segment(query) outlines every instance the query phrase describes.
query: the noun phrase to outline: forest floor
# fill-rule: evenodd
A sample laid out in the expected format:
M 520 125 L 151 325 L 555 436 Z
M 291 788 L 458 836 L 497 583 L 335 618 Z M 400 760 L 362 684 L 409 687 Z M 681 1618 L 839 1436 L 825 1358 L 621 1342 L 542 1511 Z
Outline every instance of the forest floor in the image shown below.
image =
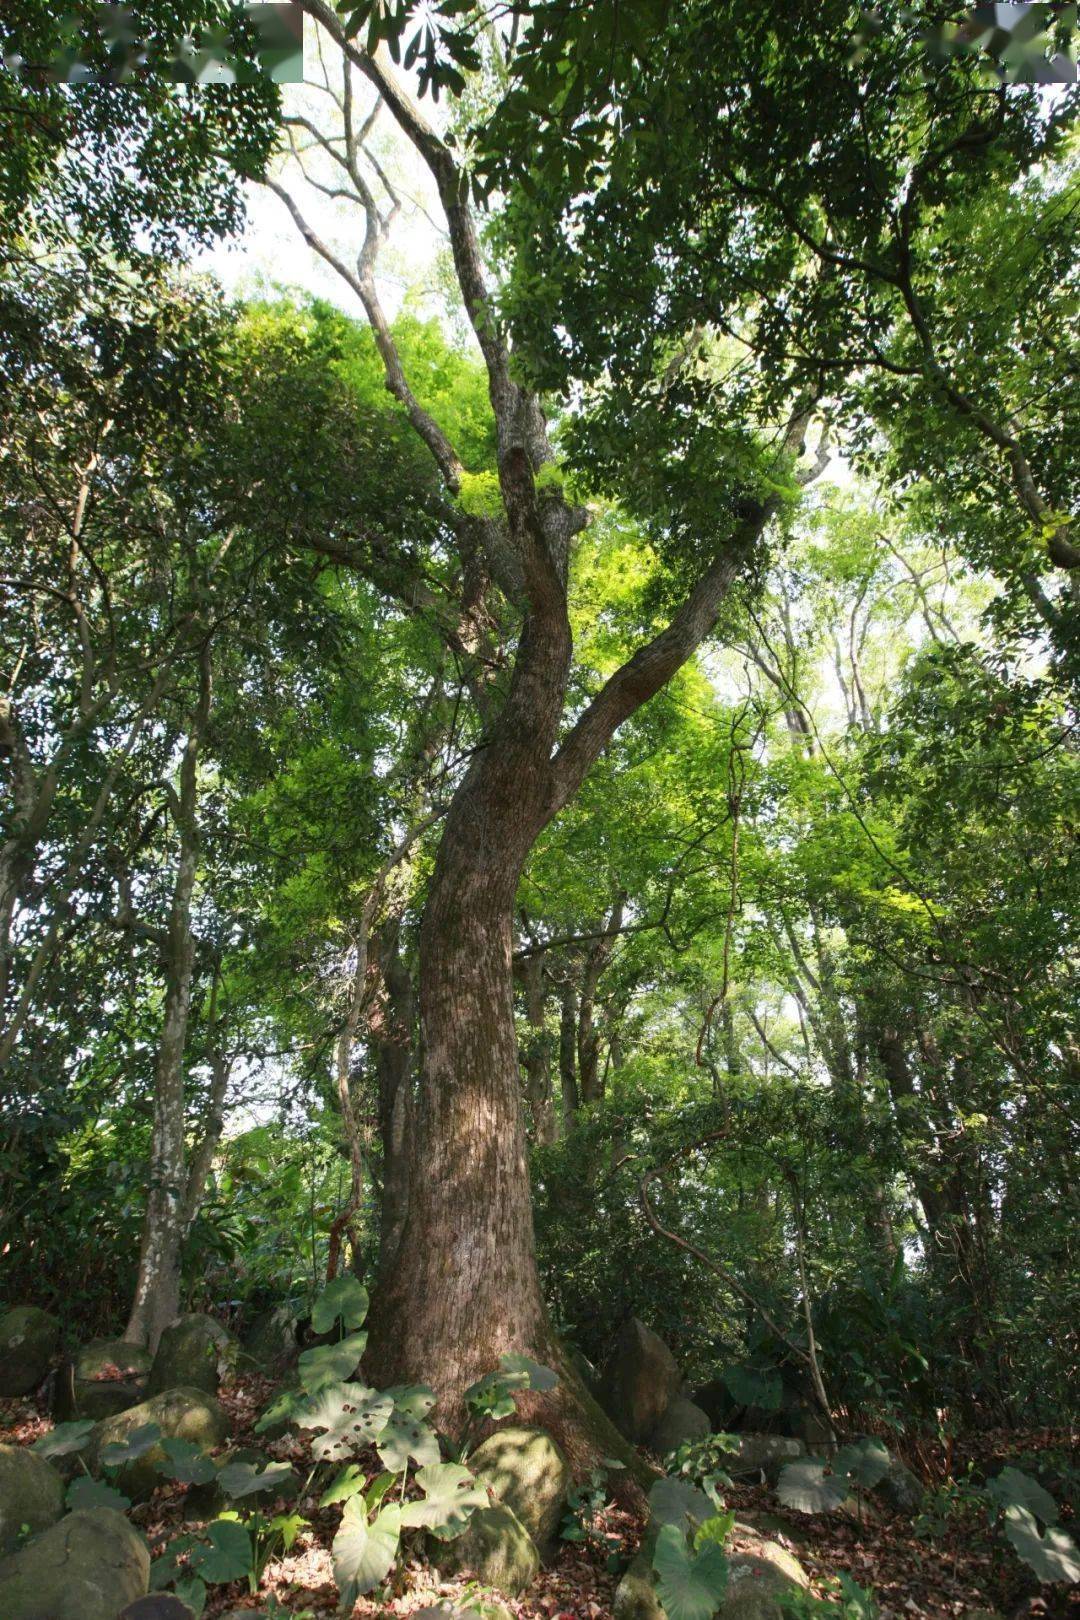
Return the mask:
M 807 1515 L 782 1508 L 767 1485 L 725 1489 L 725 1501 L 745 1521 L 788 1547 L 802 1563 L 818 1596 L 827 1594 L 829 1578 L 842 1570 L 876 1595 L 882 1620 L 954 1620 L 974 1609 L 991 1610 L 1009 1620 L 1080 1620 L 1080 1588 L 1045 1587 L 1034 1592 L 1031 1577 L 1010 1551 L 973 1520 L 962 1518 L 932 1539 L 918 1534 L 912 1517 L 873 1507 L 862 1522 L 836 1515 Z M 518 1620 L 610 1620 L 619 1575 L 607 1567 L 613 1546 L 621 1553 L 620 1571 L 636 1548 L 644 1526 L 643 1515 L 611 1505 L 595 1523 L 596 1537 L 583 1544 L 565 1542 L 522 1598 L 507 1605 Z M 258 1597 L 247 1594 L 241 1582 L 212 1590 L 203 1620 L 234 1610 L 259 1610 L 273 1595 L 287 1614 L 319 1619 L 339 1612 L 329 1550 L 341 1509 L 319 1509 L 313 1497 L 295 1504 L 283 1498 L 276 1512 L 294 1508 L 311 1521 L 291 1552 L 270 1564 Z M 248 1377 L 224 1388 L 220 1397 L 232 1421 L 231 1444 L 254 1444 L 272 1458 L 289 1461 L 303 1478 L 311 1465 L 307 1440 L 295 1432 L 269 1443 L 251 1430 L 275 1387 L 265 1379 Z M 353 1620 L 406 1615 L 430 1605 L 468 1600 L 471 1584 L 465 1579 L 445 1579 L 418 1557 L 404 1564 L 394 1578 L 390 1602 L 362 1598 L 353 1610 Z M 954 1460 L 979 1464 L 1001 1456 L 1054 1448 L 1080 1461 L 1080 1435 L 1066 1431 L 987 1430 L 955 1449 Z M 163 1484 L 149 1501 L 130 1512 L 156 1557 L 174 1536 L 193 1527 L 184 1514 L 185 1487 Z M 52 1424 L 30 1401 L 0 1401 L 0 1442 L 29 1445 Z M 382 1467 L 372 1453 L 372 1475 Z M 730 1545 L 738 1551 L 737 1530 Z

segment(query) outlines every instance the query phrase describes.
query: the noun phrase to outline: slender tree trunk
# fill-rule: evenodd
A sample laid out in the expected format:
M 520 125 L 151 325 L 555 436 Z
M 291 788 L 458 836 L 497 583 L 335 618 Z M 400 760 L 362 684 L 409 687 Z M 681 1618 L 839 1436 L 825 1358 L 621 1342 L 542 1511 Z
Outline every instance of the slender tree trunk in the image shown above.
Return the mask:
M 577 1073 L 576 1044 L 577 1014 L 577 993 L 569 976 L 562 986 L 560 1009 L 559 1065 L 562 1100 L 562 1134 L 566 1135 L 573 1128 L 580 1104 Z
M 415 998 L 412 979 L 400 951 L 398 922 L 394 918 L 381 932 L 378 952 L 384 993 L 371 1025 L 379 1096 L 379 1116 L 383 1155 L 380 1225 L 379 1273 L 385 1279 L 394 1273 L 408 1209 L 414 1114 L 413 1086 Z
M 526 1015 L 529 1026 L 529 1039 L 525 1057 L 526 1093 L 529 1102 L 535 1138 L 540 1144 L 548 1144 L 556 1140 L 556 1126 L 551 1089 L 551 1063 L 545 1024 L 544 953 L 537 952 L 523 960 L 522 973 L 524 982 Z

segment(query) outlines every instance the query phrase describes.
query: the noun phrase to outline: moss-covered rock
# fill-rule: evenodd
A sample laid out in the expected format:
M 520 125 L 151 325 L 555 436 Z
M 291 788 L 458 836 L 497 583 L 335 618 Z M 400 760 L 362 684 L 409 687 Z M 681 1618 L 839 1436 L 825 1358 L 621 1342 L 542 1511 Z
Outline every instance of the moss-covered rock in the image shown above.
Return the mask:
M 61 1518 L 64 1508 L 64 1485 L 58 1473 L 41 1457 L 21 1446 L 0 1444 L 0 1555 L 15 1550 L 24 1525 L 33 1535 L 47 1529 Z
M 896 1512 L 912 1515 L 920 1510 L 924 1494 L 924 1487 L 916 1475 L 897 1457 L 890 1454 L 889 1470 L 875 1488 L 875 1495 Z
M 480 1482 L 488 1488 L 497 1500 L 512 1511 L 542 1552 L 550 1545 L 559 1529 L 571 1476 L 568 1463 L 559 1446 L 545 1431 L 535 1428 L 509 1427 L 495 1431 L 470 1456 L 469 1467 Z
M 656 1429 L 680 1387 L 680 1377 L 674 1358 L 664 1341 L 636 1318 L 631 1318 L 622 1326 L 601 1374 L 598 1393 L 600 1403 L 622 1433 L 635 1444 L 644 1442 Z
M 15 1397 L 29 1394 L 42 1382 L 49 1370 L 50 1364 L 59 1342 L 60 1325 L 56 1317 L 32 1305 L 22 1305 L 9 1310 L 0 1317 L 0 1397 Z
M 469 1573 L 482 1583 L 510 1597 L 516 1597 L 530 1585 L 539 1571 L 540 1557 L 535 1544 L 525 1528 L 510 1509 L 501 1504 L 474 1512 L 464 1533 L 451 1542 L 429 1541 L 429 1558 L 445 1574 Z
M 188 1604 L 173 1594 L 163 1593 L 153 1593 L 136 1599 L 120 1611 L 117 1620 L 195 1620 L 195 1614 Z M 248 1620 L 258 1620 L 248 1612 Z
M 89 1418 L 96 1421 L 121 1412 L 143 1400 L 147 1392 L 147 1381 L 152 1359 L 145 1348 L 117 1339 L 99 1339 L 89 1343 L 63 1364 L 57 1380 L 53 1410 L 58 1421 Z
M 264 1311 L 256 1316 L 242 1342 L 242 1352 L 249 1362 L 268 1373 L 277 1374 L 285 1370 L 296 1360 L 300 1349 L 298 1337 L 296 1313 L 291 1305 L 281 1305 Z
M 91 1473 L 100 1473 L 102 1451 L 107 1444 L 127 1440 L 135 1430 L 152 1423 L 157 1424 L 163 1438 L 183 1439 L 208 1452 L 224 1444 L 228 1431 L 228 1423 L 223 1409 L 214 1397 L 197 1388 L 181 1387 L 152 1396 L 138 1405 L 98 1423 L 90 1433 L 84 1455 Z M 160 1481 L 159 1467 L 166 1459 L 162 1447 L 157 1445 L 119 1470 L 117 1481 L 121 1490 L 134 1501 L 147 1500 Z
M 665 1612 L 660 1602 L 649 1557 L 643 1552 L 638 1552 L 623 1575 L 616 1590 L 613 1602 L 613 1612 L 616 1620 L 666 1620 Z
M 692 1401 L 682 1396 L 676 1396 L 671 1402 L 649 1440 L 649 1447 L 661 1457 L 675 1450 L 684 1443 L 697 1441 L 705 1438 L 712 1432 L 710 1422 L 706 1413 Z
M 98 1620 L 114 1620 L 125 1605 L 147 1592 L 150 1562 L 147 1546 L 123 1515 L 108 1508 L 92 1508 L 71 1513 L 0 1564 L 0 1612 L 6 1620 Z
M 234 1369 L 239 1351 L 238 1341 L 214 1319 L 203 1313 L 190 1313 L 180 1317 L 163 1331 L 147 1382 L 147 1393 L 153 1395 L 179 1387 L 202 1389 L 212 1395 L 216 1394 L 223 1377 Z

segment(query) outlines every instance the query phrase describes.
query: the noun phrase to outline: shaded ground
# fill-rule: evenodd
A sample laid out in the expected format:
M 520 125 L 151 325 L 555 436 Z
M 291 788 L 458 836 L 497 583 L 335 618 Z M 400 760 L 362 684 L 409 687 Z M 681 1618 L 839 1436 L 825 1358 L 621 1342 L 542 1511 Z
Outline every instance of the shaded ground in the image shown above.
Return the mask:
M 1038 1588 L 1008 1546 L 991 1535 L 976 1515 L 957 1516 L 941 1525 L 932 1541 L 919 1535 L 911 1518 L 874 1508 L 861 1523 L 837 1515 L 809 1516 L 782 1509 L 769 1488 L 753 1485 L 724 1493 L 743 1519 L 787 1545 L 801 1561 L 820 1595 L 829 1576 L 842 1570 L 877 1594 L 883 1620 L 955 1620 L 973 1608 L 991 1608 L 1014 1620 L 1080 1620 L 1080 1589 Z M 519 1620 L 610 1620 L 618 1575 L 609 1570 L 603 1536 L 611 1537 L 626 1558 L 635 1550 L 643 1525 L 639 1514 L 611 1507 L 597 1524 L 596 1543 L 563 1544 L 551 1568 L 544 1570 L 522 1600 L 508 1605 Z M 319 1509 L 314 1496 L 304 1496 L 296 1509 L 312 1522 L 289 1555 L 270 1565 L 259 1599 L 248 1594 L 242 1582 L 214 1589 L 204 1614 L 210 1620 L 233 1608 L 258 1608 L 272 1592 L 289 1614 L 322 1617 L 339 1611 L 329 1552 L 341 1509 Z M 271 1443 L 249 1433 L 274 1388 L 267 1381 L 250 1377 L 225 1388 L 221 1397 L 233 1423 L 233 1442 L 255 1443 L 266 1455 L 291 1462 L 303 1479 L 309 1471 L 311 1457 L 304 1437 L 291 1433 Z M 434 1602 L 468 1597 L 470 1582 L 443 1579 L 418 1556 L 395 1577 L 389 1601 L 363 1599 L 353 1612 L 357 1620 L 407 1613 Z M 982 1466 L 1028 1452 L 1055 1451 L 1080 1466 L 1080 1436 L 1063 1431 L 1020 1432 L 989 1431 L 956 1448 L 951 1463 L 957 1474 L 971 1461 Z M 149 1503 L 134 1508 L 130 1516 L 146 1536 L 155 1555 L 191 1521 L 184 1519 L 184 1488 L 164 1484 Z M 0 1401 L 0 1441 L 31 1444 L 50 1424 L 30 1401 Z M 931 1477 L 943 1478 L 949 1459 L 928 1455 L 923 1462 Z M 372 1455 L 372 1474 L 381 1467 Z M 279 1508 L 294 1507 L 283 1497 Z

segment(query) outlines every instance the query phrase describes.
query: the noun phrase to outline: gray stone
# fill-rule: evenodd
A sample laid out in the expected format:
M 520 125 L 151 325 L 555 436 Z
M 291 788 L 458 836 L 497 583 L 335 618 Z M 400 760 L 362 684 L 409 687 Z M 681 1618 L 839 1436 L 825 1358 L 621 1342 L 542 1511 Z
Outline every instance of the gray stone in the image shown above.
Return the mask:
M 803 1441 L 789 1437 L 763 1434 L 743 1434 L 738 1436 L 739 1449 L 725 1458 L 724 1467 L 734 1480 L 763 1475 L 770 1484 L 775 1484 L 784 1464 L 807 1453 Z
M 920 1510 L 924 1495 L 924 1488 L 920 1480 L 899 1458 L 891 1454 L 889 1470 L 875 1488 L 875 1495 L 896 1512 L 913 1514 Z
M 107 1507 L 75 1511 L 35 1538 L 26 1547 L 0 1563 L 0 1615 L 6 1620 L 114 1620 L 124 1605 L 147 1593 L 150 1562 L 147 1546 L 123 1515 Z
M 187 1603 L 173 1594 L 161 1593 L 153 1593 L 136 1599 L 125 1607 L 117 1616 L 117 1620 L 195 1620 L 194 1612 Z
M 697 1441 L 705 1438 L 712 1432 L 710 1422 L 706 1413 L 692 1401 L 681 1396 L 672 1400 L 649 1441 L 650 1448 L 662 1457 L 675 1450 L 684 1443 Z
M 228 1423 L 224 1411 L 214 1397 L 199 1389 L 181 1387 L 152 1396 L 138 1405 L 98 1423 L 90 1433 L 84 1455 L 91 1472 L 100 1473 L 101 1452 L 107 1444 L 126 1440 L 136 1429 L 151 1423 L 158 1424 L 163 1438 L 185 1439 L 207 1452 L 224 1444 L 228 1431 Z M 126 1464 L 118 1471 L 117 1482 L 121 1490 L 133 1501 L 147 1500 L 160 1482 L 159 1465 L 166 1460 L 162 1447 L 158 1444 L 143 1456 Z
M 598 1396 L 601 1405 L 627 1439 L 637 1444 L 645 1441 L 655 1430 L 680 1386 L 680 1376 L 673 1356 L 664 1341 L 636 1318 L 631 1318 L 622 1327 L 601 1374 Z
M 44 1458 L 21 1446 L 0 1444 L 0 1555 L 15 1550 L 24 1525 L 32 1535 L 41 1532 L 57 1522 L 64 1512 L 64 1485 L 59 1475 Z
M 176 1319 L 162 1334 L 147 1382 L 147 1393 L 153 1395 L 178 1387 L 201 1389 L 212 1395 L 216 1394 L 223 1377 L 234 1369 L 239 1349 L 237 1340 L 224 1328 L 205 1313 L 190 1313 Z
M 30 1394 L 45 1378 L 59 1341 L 60 1325 L 56 1317 L 34 1306 L 22 1305 L 8 1311 L 0 1318 L 0 1397 L 15 1397 Z
M 257 1314 L 242 1342 L 243 1354 L 259 1368 L 273 1374 L 281 1373 L 296 1360 L 300 1348 L 297 1333 L 297 1321 L 293 1306 L 280 1305 Z
M 54 1415 L 58 1421 L 86 1418 L 97 1420 L 117 1414 L 138 1403 L 144 1398 L 152 1358 L 144 1348 L 119 1339 L 100 1339 L 88 1343 L 63 1365 L 58 1376 L 53 1405 Z
M 535 1428 L 509 1427 L 498 1430 L 479 1445 L 469 1458 L 469 1467 L 480 1483 L 488 1487 L 497 1500 L 512 1511 L 541 1550 L 545 1549 L 555 1537 L 562 1519 L 566 1495 L 571 1478 L 569 1466 L 559 1446 L 545 1431 Z
M 633 1559 L 619 1582 L 613 1601 L 613 1613 L 616 1620 L 667 1620 L 659 1599 L 649 1557 L 640 1551 Z
M 540 1561 L 535 1543 L 512 1511 L 501 1505 L 474 1511 L 464 1532 L 452 1542 L 429 1541 L 429 1558 L 436 1567 L 446 1574 L 470 1573 L 484 1585 L 491 1587 L 509 1597 L 516 1597 L 530 1585 L 539 1571 Z

